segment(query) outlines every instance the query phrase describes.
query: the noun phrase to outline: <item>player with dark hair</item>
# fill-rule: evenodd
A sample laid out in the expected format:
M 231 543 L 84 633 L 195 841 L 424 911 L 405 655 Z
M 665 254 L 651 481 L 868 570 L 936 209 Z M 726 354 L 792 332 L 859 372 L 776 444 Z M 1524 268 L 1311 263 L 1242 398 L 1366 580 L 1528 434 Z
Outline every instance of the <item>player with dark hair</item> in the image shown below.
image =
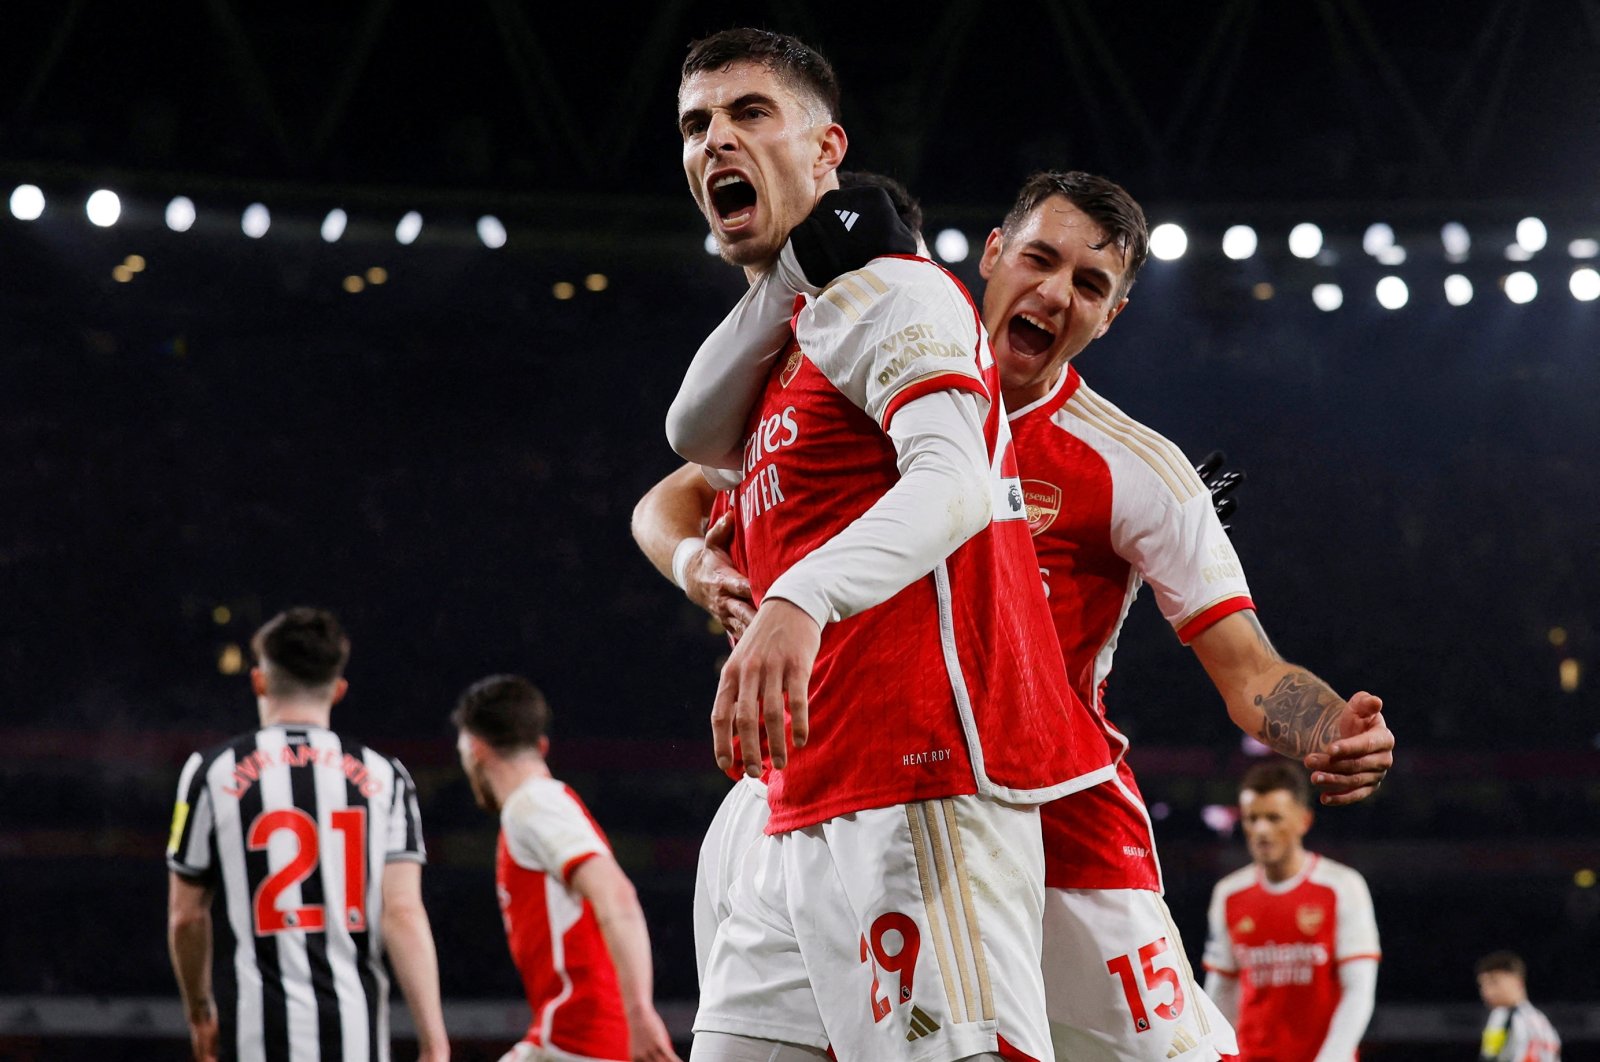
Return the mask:
M 1142 582 L 1152 583 L 1164 614 L 1206 665 L 1237 725 L 1282 752 L 1316 765 L 1329 802 L 1343 803 L 1369 795 L 1392 760 L 1393 737 L 1383 724 L 1377 699 L 1359 694 L 1352 709 L 1312 676 L 1275 655 L 1255 621 L 1252 602 L 1220 519 L 1236 479 L 1218 475 L 1214 457 L 1202 467 L 1212 481 L 1199 480 L 1175 447 L 1092 392 L 1068 363 L 1119 314 L 1148 248 L 1143 212 L 1126 192 L 1106 179 L 1078 172 L 1047 172 L 1029 178 L 1006 222 L 990 235 L 979 269 L 988 282 L 983 303 L 1015 436 L 1029 519 L 1055 626 L 1074 687 L 1095 713 L 1118 762 L 1114 780 L 1044 807 L 1046 866 L 1045 979 L 1058 1058 L 1162 1059 L 1168 1050 L 1232 1052 L 1232 1034 L 1193 982 L 1164 902 L 1152 826 L 1124 754 L 1128 742 L 1106 718 L 1101 695 L 1123 618 Z M 680 470 L 652 490 L 635 510 L 635 537 L 660 568 L 736 633 L 748 619 L 732 524 L 716 523 L 702 541 L 696 533 L 709 489 Z
M 251 640 L 257 663 L 250 673 L 262 728 L 191 756 L 182 771 L 167 853 L 170 883 L 168 934 L 172 963 L 187 1013 L 194 1057 L 285 1062 L 320 1059 L 389 1060 L 387 954 L 414 1021 L 422 1060 L 442 1062 L 450 1056 L 440 1004 L 436 953 L 419 885 L 424 851 L 415 787 L 401 763 L 329 729 L 332 706 L 345 696 L 349 640 L 331 612 L 295 607 L 272 618 Z M 220 891 L 234 945 L 237 996 L 217 1006 L 212 995 L 212 897 Z
M 1481 1037 L 1480 1062 L 1561 1062 L 1561 1041 L 1559 1035 L 1547 1017 L 1529 1002 L 1526 984 L 1526 966 L 1521 957 L 1511 951 L 1496 951 L 1485 956 L 1476 963 L 1475 972 L 1481 998 L 1491 1011 Z
M 1205 955 L 1206 989 L 1226 1015 L 1235 1019 L 1241 1059 L 1280 1062 L 1351 1062 L 1373 1012 L 1380 948 L 1370 893 L 1362 876 L 1354 869 L 1305 850 L 1302 840 L 1312 824 L 1311 787 L 1302 770 L 1282 760 L 1260 762 L 1248 770 L 1240 784 L 1239 813 L 1253 863 L 1223 878 L 1213 890 Z
M 652 962 L 648 929 L 633 886 L 615 860 L 606 839 L 574 790 L 553 778 L 546 762 L 550 710 L 542 693 L 523 677 L 498 674 L 481 680 L 464 692 L 450 718 L 458 730 L 458 754 L 478 805 L 499 817 L 501 825 L 496 858 L 496 885 L 511 956 L 522 978 L 533 1019 L 525 1036 L 506 1056 L 507 1062 L 678 1062 L 665 1026 L 654 1007 Z
M 740 537 L 756 611 L 724 669 L 711 719 L 717 762 L 758 776 L 770 754 L 768 833 L 752 848 L 709 953 L 696 1023 L 694 1058 L 819 1057 L 830 1044 L 840 1057 L 938 1060 L 1049 1052 L 1038 954 L 1043 874 L 1035 804 L 1108 778 L 1110 756 L 1087 711 L 1068 689 L 1033 561 L 992 359 L 965 289 L 914 251 L 901 225 L 899 256 L 848 263 L 820 225 L 862 237 L 872 225 L 867 197 L 893 209 L 876 190 L 834 191 L 847 140 L 803 44 L 777 35 L 743 31 L 694 46 L 678 95 L 685 173 L 724 257 L 745 267 L 753 286 L 733 315 L 735 324 L 781 303 L 771 343 L 751 362 L 719 362 L 714 337 L 695 359 L 669 414 L 669 437 L 684 458 L 740 474 Z M 786 275 L 838 270 L 846 270 L 826 294 L 812 287 L 789 336 Z

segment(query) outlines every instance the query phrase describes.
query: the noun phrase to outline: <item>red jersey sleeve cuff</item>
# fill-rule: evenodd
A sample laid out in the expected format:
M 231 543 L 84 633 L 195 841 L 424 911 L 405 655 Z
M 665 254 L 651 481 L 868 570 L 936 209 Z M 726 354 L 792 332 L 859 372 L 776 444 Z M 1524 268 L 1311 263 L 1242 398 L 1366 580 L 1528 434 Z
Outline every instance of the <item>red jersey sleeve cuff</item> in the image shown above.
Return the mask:
M 1343 963 L 1358 960 L 1371 960 L 1376 962 L 1381 960 L 1381 953 L 1360 953 L 1343 956 L 1336 958 L 1336 963 Z
M 977 394 L 986 401 L 992 400 L 981 380 L 960 372 L 941 372 L 920 378 L 904 386 L 891 397 L 885 409 L 881 423 L 882 429 L 887 432 L 894 414 L 906 404 L 925 395 L 945 390 L 964 390 Z
M 1177 634 L 1182 644 L 1187 645 L 1196 637 L 1225 617 L 1239 611 L 1254 610 L 1253 600 L 1245 595 L 1226 599 L 1210 606 L 1185 621 L 1177 630 Z
M 1237 978 L 1240 973 L 1236 970 L 1230 970 L 1215 966 L 1207 962 L 1203 962 L 1202 966 L 1207 971 L 1231 978 Z
M 561 869 L 561 878 L 564 883 L 570 883 L 572 874 L 584 863 L 600 854 L 596 850 L 575 857 L 566 862 Z

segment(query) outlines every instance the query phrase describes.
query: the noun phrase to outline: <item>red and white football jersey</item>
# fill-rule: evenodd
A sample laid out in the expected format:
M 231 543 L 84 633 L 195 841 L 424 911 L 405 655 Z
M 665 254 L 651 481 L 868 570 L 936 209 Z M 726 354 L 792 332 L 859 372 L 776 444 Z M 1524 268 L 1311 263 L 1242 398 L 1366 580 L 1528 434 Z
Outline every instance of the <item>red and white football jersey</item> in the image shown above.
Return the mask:
M 511 955 L 521 975 L 533 1017 L 525 1041 L 586 1058 L 625 1060 L 630 1059 L 628 1030 L 612 961 L 590 904 L 566 885 L 574 871 L 586 860 L 611 851 L 603 833 L 575 792 L 554 778 L 534 778 L 523 784 L 504 802 L 496 864 L 496 885 Z
M 1151 584 L 1163 613 L 1185 643 L 1226 615 L 1253 607 L 1242 569 L 1214 510 L 1210 493 L 1178 448 L 1092 391 L 1070 365 L 1050 394 L 1010 415 L 1028 518 L 1051 613 L 1074 691 L 1092 709 L 1117 762 L 1116 779 L 1043 808 L 1047 886 L 1058 888 L 1163 888 L 1151 823 L 1125 755 L 1128 741 L 1106 718 L 1103 693 L 1122 624 L 1142 584 Z
M 969 390 L 989 404 L 985 424 L 994 496 L 994 522 L 885 603 L 825 625 L 809 691 L 811 737 L 770 780 L 771 833 L 784 832 L 857 810 L 974 792 L 1014 801 L 1039 802 L 1109 778 L 1109 753 L 1089 713 L 1069 689 L 1040 588 L 994 362 L 971 298 L 954 278 L 925 259 L 886 258 L 840 278 L 795 314 L 795 338 L 780 358 L 749 421 L 738 516 L 747 572 L 757 604 L 780 575 L 868 510 L 899 478 L 895 449 L 886 432 L 897 410 L 917 397 L 947 389 Z
M 1223 877 L 1213 891 L 1204 964 L 1208 970 L 1240 979 L 1240 1004 L 1236 1028 L 1241 1057 L 1310 1062 L 1320 1049 L 1341 996 L 1338 965 L 1356 959 L 1380 959 L 1381 953 L 1370 894 L 1362 876 L 1352 868 L 1309 852 L 1300 874 L 1282 883 L 1269 882 L 1253 864 Z

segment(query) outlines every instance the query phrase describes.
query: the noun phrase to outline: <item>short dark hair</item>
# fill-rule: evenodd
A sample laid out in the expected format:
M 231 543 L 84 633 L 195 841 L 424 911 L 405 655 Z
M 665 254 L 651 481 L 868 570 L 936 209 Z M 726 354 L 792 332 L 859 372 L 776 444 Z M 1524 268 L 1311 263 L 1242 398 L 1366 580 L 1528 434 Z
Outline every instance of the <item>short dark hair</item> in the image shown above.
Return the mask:
M 536 747 L 547 732 L 551 717 L 550 709 L 542 692 L 525 678 L 515 675 L 503 674 L 486 677 L 473 684 L 461 695 L 450 718 L 457 728 L 482 739 L 499 752 L 507 753 Z
M 1311 788 L 1306 774 L 1296 764 L 1284 759 L 1272 759 L 1257 763 L 1247 770 L 1240 784 L 1240 790 L 1261 793 L 1282 790 L 1289 792 L 1296 802 L 1308 809 L 1311 805 Z
M 1147 220 L 1141 206 L 1125 189 L 1106 178 L 1080 171 L 1040 171 L 1027 179 L 1001 226 L 1004 235 L 1009 236 L 1041 204 L 1052 196 L 1061 196 L 1074 204 L 1106 232 L 1106 243 L 1095 247 L 1114 245 L 1122 252 L 1125 264 L 1118 297 L 1125 297 L 1133 285 L 1136 275 L 1148 259 L 1149 237 Z
M 1475 973 L 1479 975 L 1491 972 L 1509 972 L 1526 981 L 1526 964 L 1520 956 L 1508 950 L 1501 950 L 1490 953 L 1478 960 L 1475 966 Z
M 761 29 L 745 27 L 724 30 L 692 43 L 681 70 L 680 84 L 695 74 L 710 70 L 719 70 L 737 62 L 757 62 L 773 71 L 792 86 L 811 95 L 826 107 L 828 120 L 837 120 L 840 106 L 840 91 L 837 77 L 829 60 L 794 36 Z
M 265 623 L 252 637 L 251 647 L 257 661 L 267 672 L 269 692 L 278 695 L 327 687 L 340 678 L 350 654 L 350 642 L 336 617 L 327 610 L 309 607 L 294 607 L 281 612 Z
M 923 215 L 920 203 L 901 182 L 889 176 L 867 171 L 837 171 L 840 188 L 875 187 L 882 189 L 889 197 L 903 223 L 915 235 L 921 235 Z

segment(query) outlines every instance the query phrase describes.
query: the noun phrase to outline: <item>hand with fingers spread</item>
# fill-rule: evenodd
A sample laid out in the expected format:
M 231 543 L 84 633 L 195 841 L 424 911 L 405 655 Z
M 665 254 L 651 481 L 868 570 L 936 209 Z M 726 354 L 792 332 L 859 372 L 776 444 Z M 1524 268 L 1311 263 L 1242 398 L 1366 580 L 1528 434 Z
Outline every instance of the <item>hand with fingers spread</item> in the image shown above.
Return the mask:
M 1216 514 L 1223 522 L 1224 530 L 1230 530 L 1232 525 L 1227 522 L 1236 510 L 1238 503 L 1232 492 L 1245 480 L 1245 472 L 1238 470 L 1222 470 L 1227 457 L 1221 450 L 1214 450 L 1195 466 L 1195 470 L 1210 492 Z
M 745 773 L 752 778 L 761 776 L 761 738 L 764 731 L 773 768 L 781 769 L 787 765 L 791 734 L 795 747 L 804 746 L 808 735 L 808 685 L 820 643 L 821 629 L 806 612 L 787 601 L 771 597 L 764 601 L 723 667 L 711 716 L 716 762 L 724 772 L 733 766 L 733 739 L 737 737 Z
M 1322 793 L 1321 802 L 1329 807 L 1356 803 L 1377 791 L 1393 762 L 1394 737 L 1382 716 L 1383 700 L 1367 692 L 1359 692 L 1350 697 L 1340 721 L 1340 732 L 1326 752 L 1307 755 L 1302 762 L 1311 773 L 1311 781 Z
M 682 585 L 686 595 L 718 620 L 736 641 L 755 619 L 756 613 L 748 580 L 735 566 L 729 553 L 734 531 L 734 519 L 731 511 L 724 514 L 708 528 L 701 549 L 690 558 L 684 570 Z

